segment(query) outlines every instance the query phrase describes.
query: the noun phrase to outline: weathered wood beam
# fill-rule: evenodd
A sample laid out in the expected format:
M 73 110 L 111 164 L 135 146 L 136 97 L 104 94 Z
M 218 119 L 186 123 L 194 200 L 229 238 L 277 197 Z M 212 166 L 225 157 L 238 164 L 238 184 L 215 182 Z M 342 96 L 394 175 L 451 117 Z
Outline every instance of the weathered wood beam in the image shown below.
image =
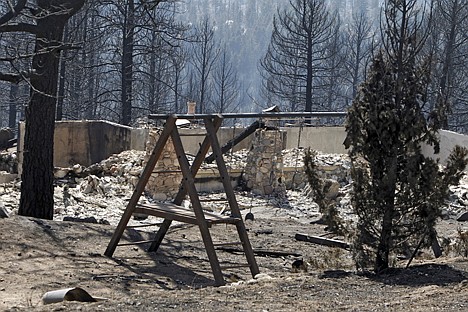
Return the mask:
M 330 239 L 318 236 L 314 236 L 298 233 L 294 236 L 296 240 L 308 242 L 331 247 L 337 247 L 345 249 L 349 249 L 350 245 L 348 243 L 341 241 L 333 239 Z
M 256 130 L 260 128 L 264 128 L 270 130 L 274 130 L 278 129 L 274 127 L 270 127 L 266 126 L 264 122 L 260 122 L 258 120 L 254 122 L 248 127 L 238 135 L 230 140 L 221 147 L 221 151 L 223 155 L 224 154 L 226 153 L 249 136 L 249 135 L 253 134 Z M 212 152 L 212 154 L 205 158 L 205 162 L 207 163 L 211 163 L 215 160 L 215 156 Z

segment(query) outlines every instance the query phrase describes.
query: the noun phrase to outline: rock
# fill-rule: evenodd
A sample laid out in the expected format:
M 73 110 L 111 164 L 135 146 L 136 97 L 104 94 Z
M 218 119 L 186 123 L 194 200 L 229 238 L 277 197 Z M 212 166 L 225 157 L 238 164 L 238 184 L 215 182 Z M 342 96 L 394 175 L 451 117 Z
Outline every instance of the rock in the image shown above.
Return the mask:
M 101 164 L 93 164 L 85 169 L 85 173 L 94 175 L 98 175 L 102 173 L 104 170 L 104 166 Z
M 464 221 L 468 221 L 468 212 L 463 212 L 465 213 L 461 213 L 457 218 L 457 221 L 464 222 Z
M 81 174 L 83 172 L 84 168 L 79 164 L 75 164 L 72 168 L 73 172 L 76 174 Z
M 307 272 L 307 262 L 303 261 L 303 259 L 297 259 L 291 263 L 291 269 L 293 273 L 303 272 Z
M 273 278 L 267 274 L 265 273 L 260 273 L 256 275 L 255 274 L 254 279 L 259 280 L 272 280 Z
M 0 183 L 8 183 L 14 181 L 18 176 L 18 174 L 10 173 L 4 171 L 0 171 Z
M 326 198 L 329 199 L 335 199 L 338 197 L 340 190 L 340 185 L 336 180 L 330 179 L 326 179 L 324 185 L 324 189 Z
M 56 167 L 58 168 L 54 168 L 54 177 L 57 179 L 61 179 L 65 177 L 69 173 L 69 169 L 67 168 L 60 168 Z
M 0 218 L 7 218 L 9 217 L 9 213 L 5 206 L 0 202 Z
M 100 188 L 100 179 L 94 175 L 90 175 L 81 183 L 80 187 L 81 191 L 85 194 L 94 193 L 99 193 L 103 194 L 104 192 L 102 188 L 101 186 Z
M 97 224 L 98 222 L 96 218 L 94 217 L 83 217 L 85 218 L 77 217 L 71 217 L 67 216 L 63 218 L 63 221 L 80 222 L 89 223 L 93 223 Z
M 268 195 L 273 193 L 274 189 L 271 185 L 267 185 L 263 187 L 263 191 L 265 195 Z
M 156 193 L 152 196 L 154 200 L 159 201 L 166 201 L 168 197 L 163 193 Z

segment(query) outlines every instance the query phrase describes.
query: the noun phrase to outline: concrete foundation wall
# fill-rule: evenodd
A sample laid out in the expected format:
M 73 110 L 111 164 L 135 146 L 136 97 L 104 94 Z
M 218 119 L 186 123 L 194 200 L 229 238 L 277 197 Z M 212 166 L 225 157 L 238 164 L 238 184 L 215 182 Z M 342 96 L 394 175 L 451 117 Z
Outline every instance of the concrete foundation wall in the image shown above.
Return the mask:
M 346 153 L 343 143 L 345 136 L 344 127 L 311 127 L 303 128 L 301 132 L 299 128 L 285 127 L 280 129 L 283 134 L 283 149 L 290 149 L 298 147 L 298 139 L 300 135 L 300 147 L 310 147 L 315 150 L 325 153 Z M 182 136 L 182 140 L 185 150 L 191 154 L 195 154 L 204 138 L 205 129 L 180 129 L 179 131 Z M 245 130 L 245 128 L 220 128 L 218 131 L 218 136 L 221 146 Z M 235 146 L 234 151 L 242 149 L 248 149 L 251 147 L 253 135 L 251 135 Z M 190 134 L 199 133 L 201 136 L 183 136 L 183 134 Z
M 68 167 L 75 164 L 79 164 L 86 166 L 99 162 L 113 154 L 119 153 L 125 150 L 131 149 L 132 133 L 132 128 L 105 121 L 58 121 L 55 126 L 54 141 L 54 165 L 58 167 Z M 18 145 L 19 167 L 21 167 L 23 157 L 24 133 L 25 124 L 21 122 L 20 127 L 19 143 Z
M 434 154 L 433 147 L 429 146 L 423 146 L 422 150 L 424 155 L 434 158 L 439 158 L 442 164 L 445 164 L 450 154 L 455 146 L 458 145 L 468 148 L 468 136 L 454 132 L 445 130 L 439 131 L 440 147 L 440 151 L 438 154 Z
M 206 133 L 206 129 L 179 129 L 179 133 L 183 136 L 181 137 L 185 150 L 192 155 L 197 153 L 200 145 L 203 141 Z M 222 146 L 245 130 L 244 128 L 220 128 L 217 133 L 218 139 L 221 146 Z M 246 149 L 250 148 L 253 135 L 251 135 L 234 147 L 234 151 L 242 149 Z M 201 135 L 199 136 L 192 136 L 195 132 Z M 189 136 L 184 136 L 184 134 L 192 134 Z
M 309 148 L 325 153 L 346 153 L 343 143 L 346 135 L 344 127 L 304 127 L 301 131 L 299 127 L 288 127 L 283 129 L 286 133 L 286 149 L 291 149 L 299 147 Z
M 149 129 L 143 128 L 133 128 L 105 121 L 56 121 L 54 156 L 54 165 L 60 167 L 68 167 L 74 164 L 79 164 L 87 166 L 107 158 L 111 155 L 128 149 L 145 150 Z M 290 149 L 298 147 L 298 138 L 300 147 L 309 148 L 325 153 L 346 153 L 343 143 L 346 135 L 344 127 L 305 127 L 301 130 L 297 127 L 286 127 L 281 129 L 284 135 L 283 148 Z M 468 136 L 448 131 L 440 131 L 441 149 L 440 154 L 434 156 L 431 147 L 423 147 L 423 153 L 428 156 L 439 158 L 443 164 L 455 145 L 468 146 Z M 186 152 L 190 154 L 196 154 L 205 134 L 205 129 L 179 129 Z M 218 136 L 221 146 L 242 132 L 245 128 L 219 128 Z M 24 124 L 21 122 L 18 149 L 19 167 L 21 167 L 23 146 Z M 251 148 L 252 135 L 235 147 L 235 150 Z M 186 134 L 192 134 L 197 132 L 201 136 L 182 136 Z

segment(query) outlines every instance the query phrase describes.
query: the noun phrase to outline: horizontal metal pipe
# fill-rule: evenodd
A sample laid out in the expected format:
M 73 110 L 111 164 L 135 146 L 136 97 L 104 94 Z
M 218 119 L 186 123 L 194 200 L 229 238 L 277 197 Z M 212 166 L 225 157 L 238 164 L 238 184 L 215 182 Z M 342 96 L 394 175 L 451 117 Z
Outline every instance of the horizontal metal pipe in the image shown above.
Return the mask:
M 150 119 L 166 119 L 172 116 L 178 119 L 193 119 L 214 118 L 215 116 L 219 116 L 223 118 L 265 118 L 274 119 L 308 117 L 344 117 L 348 114 L 345 112 L 278 112 L 274 113 L 234 113 L 212 114 L 151 114 L 147 117 Z

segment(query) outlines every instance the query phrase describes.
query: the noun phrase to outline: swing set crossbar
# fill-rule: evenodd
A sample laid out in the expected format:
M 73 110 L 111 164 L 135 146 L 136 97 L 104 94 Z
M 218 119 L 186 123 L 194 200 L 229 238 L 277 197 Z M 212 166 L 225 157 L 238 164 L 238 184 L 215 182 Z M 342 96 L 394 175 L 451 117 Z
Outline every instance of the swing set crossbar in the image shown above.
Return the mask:
M 171 116 L 177 119 L 190 119 L 194 120 L 199 119 L 219 117 L 227 119 L 228 118 L 267 118 L 272 119 L 293 118 L 297 118 L 304 117 L 302 118 L 313 117 L 323 117 L 327 118 L 332 117 L 344 117 L 348 114 L 345 112 L 329 112 L 287 112 L 263 113 L 233 113 L 211 114 L 151 114 L 147 117 L 150 119 L 166 119 Z

